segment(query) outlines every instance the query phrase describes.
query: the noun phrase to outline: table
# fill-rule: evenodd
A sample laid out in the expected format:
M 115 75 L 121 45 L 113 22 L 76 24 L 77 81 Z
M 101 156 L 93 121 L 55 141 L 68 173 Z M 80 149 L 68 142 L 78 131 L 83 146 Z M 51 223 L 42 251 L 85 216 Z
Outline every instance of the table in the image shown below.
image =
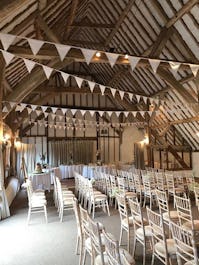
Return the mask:
M 95 178 L 95 168 L 97 167 L 93 166 L 94 167 L 90 166 L 83 166 L 82 173 L 82 174 L 85 178 L 89 178 L 90 179 Z
M 42 173 L 33 173 L 29 175 L 29 178 L 32 182 L 33 190 L 40 189 L 42 189 L 50 191 L 51 187 L 51 177 L 49 172 L 46 172 Z
M 82 171 L 83 165 L 61 165 L 59 166 L 61 173 L 61 177 L 62 179 L 67 178 L 74 178 L 74 172 L 76 172 L 80 174 L 82 174 Z

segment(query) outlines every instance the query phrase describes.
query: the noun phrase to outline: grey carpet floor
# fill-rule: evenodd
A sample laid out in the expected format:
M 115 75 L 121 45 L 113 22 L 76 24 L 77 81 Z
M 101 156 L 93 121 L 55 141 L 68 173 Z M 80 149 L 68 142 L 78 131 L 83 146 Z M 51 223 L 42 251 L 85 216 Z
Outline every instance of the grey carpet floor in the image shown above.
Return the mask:
M 43 213 L 36 214 L 32 215 L 30 225 L 26 225 L 28 208 L 26 192 L 22 189 L 18 194 L 11 207 L 11 217 L 8 218 L 0 222 L 0 265 L 78 265 L 79 256 L 75 254 L 76 236 L 76 223 L 74 215 L 72 211 L 65 211 L 63 223 L 60 223 L 56 209 L 53 204 L 52 196 L 52 192 L 47 194 L 48 206 L 47 208 L 48 212 L 48 225 L 45 222 Z M 111 216 L 109 217 L 102 211 L 99 209 L 96 213 L 96 220 L 103 223 L 107 231 L 115 235 L 115 237 L 119 239 L 120 225 L 120 221 L 118 211 L 114 209 L 111 209 Z M 142 264 L 141 260 L 142 252 L 142 247 L 138 245 L 136 256 L 137 260 L 136 265 Z M 86 261 L 86 265 L 90 264 L 89 256 Z M 125 247 L 126 240 L 124 236 L 124 249 Z M 150 260 L 146 263 L 150 265 Z M 161 264 L 157 262 L 156 264 Z

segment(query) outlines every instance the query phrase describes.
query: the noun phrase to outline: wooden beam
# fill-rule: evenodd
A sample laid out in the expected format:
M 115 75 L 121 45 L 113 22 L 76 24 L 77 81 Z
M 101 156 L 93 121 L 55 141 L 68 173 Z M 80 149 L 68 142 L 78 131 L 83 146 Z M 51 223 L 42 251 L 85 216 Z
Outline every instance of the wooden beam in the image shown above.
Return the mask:
M 127 6 L 125 8 L 122 12 L 122 13 L 116 23 L 115 27 L 109 35 L 107 39 L 106 38 L 105 46 L 107 46 L 110 42 L 118 30 L 125 18 L 131 9 L 135 1 L 136 0 L 129 0 Z
M 75 17 L 76 9 L 77 11 L 78 2 L 80 1 L 76 0 L 72 0 L 74 1 L 71 1 L 71 8 L 70 13 L 68 17 L 66 26 L 71 26 L 73 23 Z M 66 40 L 68 39 L 71 29 L 70 27 L 66 27 L 66 30 L 64 32 L 63 39 Z
M 162 89 L 162 90 L 155 93 L 150 96 L 153 96 L 151 97 L 162 96 L 166 93 L 172 89 L 172 87 L 170 86 L 168 86 Z M 191 74 L 187 76 L 182 78 L 183 79 L 178 80 L 179 83 L 182 84 L 186 83 L 190 81 L 195 80 L 195 76 L 192 74 Z
M 163 137 L 159 136 L 157 132 L 153 130 L 151 130 L 151 133 L 153 137 L 159 141 L 161 145 L 164 145 L 168 147 L 166 149 L 173 155 L 180 165 L 184 168 L 188 168 L 188 166 L 183 159 L 179 156 L 177 151 L 170 145 L 167 143 Z
M 190 146 L 188 145 L 171 145 L 172 148 L 177 151 L 188 151 L 192 150 Z M 167 145 L 159 145 L 151 144 L 148 146 L 150 146 L 155 149 L 162 149 L 162 150 L 167 148 L 169 146 Z
M 192 103 L 192 105 L 191 107 L 195 113 L 198 113 L 198 109 L 199 110 L 197 105 L 193 105 L 196 104 L 197 104 L 197 102 L 194 97 L 192 97 L 188 91 L 176 80 L 170 72 L 165 70 L 161 68 L 158 68 L 157 72 L 160 77 L 170 86 L 178 92 L 184 100 L 184 101 L 188 103 Z
M 171 26 L 171 28 L 168 28 L 164 27 L 161 31 L 159 35 L 158 36 L 157 40 L 155 42 L 152 46 L 151 53 L 150 51 L 149 57 L 156 58 L 158 58 L 162 51 L 162 50 L 164 47 L 167 41 L 170 39 L 174 32 L 174 30 Z
M 77 28 L 84 29 L 82 28 L 89 29 L 101 29 L 103 28 L 108 29 L 112 29 L 116 26 L 113 24 L 97 23 L 89 23 L 83 22 L 85 23 L 74 23 L 76 24 L 65 26 L 70 28 L 72 28 L 70 29 Z
M 59 39 L 49 27 L 45 21 L 44 20 L 43 18 L 39 13 L 37 19 L 38 20 L 38 24 L 42 30 L 43 30 L 47 37 L 48 37 L 49 41 L 57 43 L 60 43 L 60 40 Z
M 24 98 L 28 95 L 42 83 L 45 81 L 46 81 L 46 77 L 44 72 L 43 72 L 39 66 L 33 69 L 31 73 L 23 78 L 20 83 L 19 82 L 15 88 L 14 88 L 13 92 L 8 95 L 5 99 L 7 101 L 13 101 L 18 103 L 23 101 Z M 73 60 L 69 59 L 70 60 L 66 59 L 62 62 L 58 59 L 54 61 L 49 63 L 48 66 L 59 70 L 63 68 L 67 65 L 73 62 Z
M 190 0 L 184 5 L 183 6 L 168 22 L 167 22 L 165 26 L 166 28 L 170 28 L 173 25 L 181 18 L 192 9 L 192 7 L 198 3 L 199 3 L 199 0 Z

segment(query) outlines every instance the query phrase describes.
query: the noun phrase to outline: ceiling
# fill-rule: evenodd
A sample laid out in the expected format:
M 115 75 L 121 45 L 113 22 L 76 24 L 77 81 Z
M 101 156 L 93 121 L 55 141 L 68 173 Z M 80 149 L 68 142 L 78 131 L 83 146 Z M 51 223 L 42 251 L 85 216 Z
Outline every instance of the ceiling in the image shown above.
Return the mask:
M 199 64 L 199 0 L 104 0 L 99 1 L 89 0 L 58 0 L 17 0 L 15 1 L 3 1 L 0 7 L 0 31 L 25 37 L 109 52 L 125 54 L 188 63 Z M 164 143 L 166 134 L 166 141 L 172 141 L 173 131 L 177 131 L 176 141 L 180 144 L 182 140 L 194 150 L 199 150 L 199 139 L 196 134 L 199 130 L 199 70 L 196 78 L 188 67 L 180 67 L 178 72 L 174 73 L 166 66 L 160 65 L 155 74 L 149 64 L 139 63 L 133 71 L 128 63 L 116 63 L 112 68 L 107 60 L 95 59 L 88 66 L 83 56 L 77 51 L 70 51 L 62 63 L 57 54 L 53 53 L 52 45 L 45 44 L 37 55 L 33 57 L 29 46 L 25 40 L 18 40 L 7 50 L 14 54 L 21 56 L 83 78 L 124 91 L 163 100 L 165 105 L 156 105 L 154 110 L 160 110 L 160 115 L 153 114 L 145 119 L 152 129 L 152 136 L 157 138 L 160 143 Z M 91 92 L 83 85 L 85 89 L 83 92 L 75 86 L 72 76 L 65 86 L 57 73 L 53 73 L 50 79 L 46 80 L 44 73 L 37 67 L 29 74 L 22 60 L 15 57 L 9 65 L 5 68 L 3 86 L 3 100 L 7 101 L 20 102 L 42 105 L 57 105 L 76 108 L 77 98 L 80 103 L 82 97 L 91 97 Z M 119 96 L 114 97 L 110 94 L 105 94 L 105 98 L 95 90 L 94 100 L 99 102 L 96 108 L 104 107 L 116 110 L 149 110 L 149 104 L 142 101 L 138 103 L 134 98 L 132 102 L 126 94 L 122 100 Z M 21 114 L 20 122 L 16 123 L 18 128 L 28 114 L 24 112 L 17 114 L 13 110 L 6 118 L 7 124 Z M 83 109 L 86 107 L 92 109 L 94 105 L 82 104 L 78 103 L 78 107 Z M 65 104 L 70 96 L 74 95 L 73 105 Z M 65 101 L 61 101 L 63 88 L 70 88 L 64 93 Z M 143 117 L 139 116 L 135 119 L 143 121 Z

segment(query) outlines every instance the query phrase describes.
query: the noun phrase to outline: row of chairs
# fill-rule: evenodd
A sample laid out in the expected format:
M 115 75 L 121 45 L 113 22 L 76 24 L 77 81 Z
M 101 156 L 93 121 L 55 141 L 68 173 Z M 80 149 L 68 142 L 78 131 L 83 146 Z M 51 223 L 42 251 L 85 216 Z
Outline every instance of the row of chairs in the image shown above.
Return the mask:
M 108 215 L 110 216 L 108 200 L 107 195 L 100 191 L 95 189 L 93 184 L 92 181 L 93 180 L 90 180 L 77 173 L 75 173 L 75 193 L 78 198 L 78 199 L 83 206 L 84 204 L 84 208 L 88 208 L 89 213 L 90 215 L 92 211 L 92 216 L 94 219 L 95 215 L 95 209 L 97 208 L 101 208 L 105 211 L 103 212 L 107 211 Z
M 106 232 L 104 227 L 102 223 L 96 222 L 92 219 L 90 217 L 87 210 L 86 210 L 80 205 L 78 205 L 77 199 L 74 199 L 74 209 L 76 218 L 78 235 L 77 234 L 76 254 L 80 254 L 79 265 L 84 265 L 86 260 L 86 256 L 89 255 L 91 260 L 91 264 L 102 265 L 134 265 L 134 260 L 130 254 L 125 250 L 119 247 L 119 243 L 112 234 Z
M 148 253 L 152 253 L 152 265 L 156 256 L 163 264 L 172 264 L 172 258 L 176 257 L 176 252 L 179 265 L 185 264 L 181 261 L 186 255 L 186 244 L 190 244 L 191 251 L 189 251 L 189 255 L 193 260 L 197 259 L 196 251 L 197 241 L 197 234 L 199 230 L 199 220 L 194 220 L 190 198 L 180 197 L 175 195 L 176 207 L 176 211 L 169 211 L 167 192 L 165 191 L 156 190 L 156 195 L 159 207 L 159 213 L 153 211 L 147 207 L 147 211 L 148 221 L 144 216 L 144 208 L 142 208 L 137 198 L 133 198 L 126 200 L 125 196 L 117 195 L 118 209 L 120 214 L 121 224 L 120 240 L 119 242 L 121 245 L 123 231 L 127 231 L 127 248 L 130 252 L 130 235 L 131 231 L 134 231 L 133 257 L 134 258 L 137 241 L 143 245 L 143 264 L 145 264 L 146 254 Z M 199 206 L 198 202 L 199 194 L 199 189 L 195 189 L 196 206 Z M 184 252 L 181 251 L 184 245 Z M 179 247 L 180 239 L 182 243 Z M 167 235 L 166 231 L 168 231 L 169 238 Z M 128 208 L 130 208 L 130 216 Z M 191 245 L 188 239 L 191 240 Z M 192 264 L 199 264 L 193 262 Z

